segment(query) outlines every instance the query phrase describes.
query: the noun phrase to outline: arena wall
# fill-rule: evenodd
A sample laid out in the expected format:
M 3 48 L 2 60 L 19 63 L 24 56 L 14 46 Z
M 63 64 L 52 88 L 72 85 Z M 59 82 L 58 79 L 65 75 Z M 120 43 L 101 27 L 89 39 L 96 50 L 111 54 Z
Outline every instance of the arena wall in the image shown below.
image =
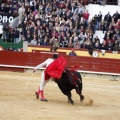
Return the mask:
M 62 56 L 66 58 L 68 62 L 67 63 L 67 67 L 70 67 L 70 69 L 74 69 L 74 66 L 77 66 L 77 70 L 82 73 L 83 76 L 85 77 L 93 75 L 98 77 L 105 76 L 112 76 L 113 79 L 119 78 L 117 77 L 120 76 L 120 61 L 119 59 L 103 58 L 84 57 L 79 56 L 71 57 L 73 56 L 63 55 L 58 52 L 59 56 Z M 51 57 L 51 53 L 40 53 L 24 52 L 20 52 L 4 51 L 0 51 L 0 70 L 6 70 L 18 72 L 24 72 L 28 70 L 28 69 L 32 69 L 37 65 L 45 60 L 49 57 Z

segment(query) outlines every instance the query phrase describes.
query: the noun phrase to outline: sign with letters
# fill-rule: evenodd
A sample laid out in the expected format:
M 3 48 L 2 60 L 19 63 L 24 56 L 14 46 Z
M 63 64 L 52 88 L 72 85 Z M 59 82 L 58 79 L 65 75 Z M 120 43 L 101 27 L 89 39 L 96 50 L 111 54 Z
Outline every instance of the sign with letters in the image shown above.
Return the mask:
M 13 21 L 13 17 L 11 16 L 9 17 L 5 16 L 1 16 L 0 14 L 0 24 L 3 23 L 7 22 L 12 23 Z

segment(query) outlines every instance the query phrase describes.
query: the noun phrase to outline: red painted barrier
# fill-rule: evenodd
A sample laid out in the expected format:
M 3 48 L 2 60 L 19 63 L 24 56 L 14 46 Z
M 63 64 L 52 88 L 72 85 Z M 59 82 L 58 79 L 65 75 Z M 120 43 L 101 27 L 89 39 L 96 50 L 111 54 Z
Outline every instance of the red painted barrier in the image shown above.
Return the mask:
M 9 51 L 0 51 L 0 64 L 4 64 L 13 65 L 19 65 L 24 66 L 26 61 L 27 61 L 28 57 L 28 53 L 19 52 Z

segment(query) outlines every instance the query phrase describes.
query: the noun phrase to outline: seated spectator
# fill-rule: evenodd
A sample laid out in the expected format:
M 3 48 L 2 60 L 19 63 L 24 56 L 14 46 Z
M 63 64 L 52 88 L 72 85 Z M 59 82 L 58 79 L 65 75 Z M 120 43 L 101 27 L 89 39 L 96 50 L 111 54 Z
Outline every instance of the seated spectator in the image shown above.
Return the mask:
M 9 51 L 14 51 L 14 50 L 11 46 L 6 49 Z
M 102 45 L 101 43 L 101 48 L 99 49 L 103 50 L 107 50 L 107 45 L 105 40 L 104 39 Z
M 107 50 L 112 51 L 113 49 L 113 45 L 110 39 L 107 44 Z
M 88 51 L 91 56 L 93 55 L 93 50 L 94 50 L 92 42 L 90 42 L 88 46 L 87 44 L 87 47 Z
M 79 49 L 80 47 L 80 43 L 77 39 L 75 43 L 74 42 L 74 47 L 75 49 Z
M 95 44 L 94 49 L 99 50 L 100 50 L 100 46 L 101 47 L 99 42 L 97 41 Z
M 60 44 L 58 40 L 59 39 L 55 39 L 53 42 L 53 48 L 52 46 L 51 51 L 54 50 L 55 51 L 59 48 Z
M 73 48 L 74 45 L 72 41 L 72 37 L 71 36 L 68 42 L 68 46 L 69 48 Z
M 113 53 L 118 53 L 119 49 L 119 45 L 116 43 L 113 49 Z
M 31 40 L 30 44 L 33 45 L 37 45 L 37 42 L 36 37 L 35 35 L 33 40 Z
M 78 55 L 74 52 L 74 48 L 72 48 L 72 50 L 69 54 L 69 56 L 76 56 Z
M 4 49 L 1 45 L 0 47 L 0 51 L 3 51 Z
M 118 19 L 116 23 L 116 24 L 115 28 L 120 29 L 120 19 Z

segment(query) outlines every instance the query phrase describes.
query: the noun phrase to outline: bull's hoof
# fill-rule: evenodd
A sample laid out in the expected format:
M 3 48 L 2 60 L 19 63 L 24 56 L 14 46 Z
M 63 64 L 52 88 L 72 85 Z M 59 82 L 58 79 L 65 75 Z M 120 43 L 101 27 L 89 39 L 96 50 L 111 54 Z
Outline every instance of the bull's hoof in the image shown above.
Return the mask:
M 40 100 L 45 102 L 49 102 L 48 101 L 47 99 L 42 99 L 42 97 Z
M 80 101 L 82 102 L 84 100 L 84 96 L 82 95 L 80 95 Z
M 71 103 L 73 106 L 74 102 L 73 100 L 69 100 L 68 98 L 68 103 Z
M 71 101 L 72 106 L 74 103 L 74 101 Z
M 38 92 L 35 92 L 36 98 L 37 100 L 39 97 L 39 96 Z

